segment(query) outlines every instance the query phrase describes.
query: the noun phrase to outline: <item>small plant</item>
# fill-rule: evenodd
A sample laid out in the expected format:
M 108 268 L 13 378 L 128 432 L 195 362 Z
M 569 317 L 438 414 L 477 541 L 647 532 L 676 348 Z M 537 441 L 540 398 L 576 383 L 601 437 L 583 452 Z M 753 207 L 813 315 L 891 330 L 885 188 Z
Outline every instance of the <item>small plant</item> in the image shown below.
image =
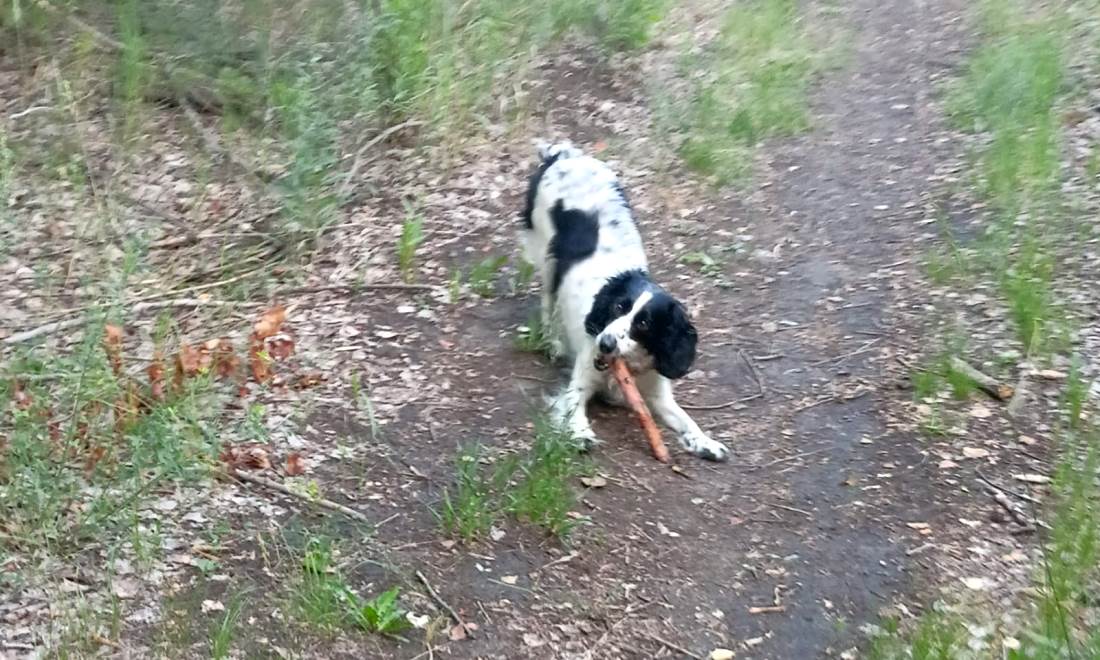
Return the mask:
M 453 304 L 457 303 L 461 299 L 462 293 L 462 275 L 461 270 L 455 268 L 448 283 L 448 295 L 450 303 Z
M 514 480 L 515 484 L 507 493 L 507 509 L 518 518 L 542 527 L 555 536 L 563 539 L 568 537 L 581 520 L 571 514 L 577 500 L 576 493 L 572 484 L 577 478 L 591 472 L 590 467 L 578 458 L 576 444 L 570 433 L 557 427 L 543 417 L 535 420 L 535 438 L 528 455 L 515 464 L 515 473 L 509 481 Z
M 412 282 L 415 278 L 415 264 L 416 252 L 424 239 L 423 230 L 423 218 L 413 210 L 412 206 L 407 206 L 407 211 L 397 246 L 397 253 L 399 269 L 402 277 L 406 282 Z
M 211 638 L 210 656 L 214 660 L 222 660 L 229 657 L 241 613 L 246 603 L 244 596 L 238 595 L 232 599 L 223 616 L 214 629 Z
M 444 493 L 441 507 L 437 515 L 445 532 L 469 542 L 484 538 L 489 532 L 499 514 L 499 505 L 495 500 L 491 481 L 483 475 L 480 463 L 483 451 L 477 446 L 461 449 L 455 461 L 456 471 L 455 484 Z
M 700 273 L 708 277 L 719 277 L 722 273 L 722 267 L 718 260 L 706 252 L 701 251 L 684 254 L 681 258 L 681 262 L 685 264 L 698 266 Z
M 515 347 L 521 351 L 546 355 L 550 355 L 551 341 L 548 330 L 543 324 L 542 317 L 539 312 L 535 312 L 529 318 L 525 325 L 519 327 L 515 340 Z
M 397 601 L 400 591 L 398 587 L 394 587 L 369 600 L 356 602 L 351 611 L 353 622 L 360 628 L 368 632 L 389 635 L 396 635 L 411 626 L 405 615 L 407 613 L 398 605 Z
M 510 283 L 510 287 L 512 295 L 516 295 L 519 293 L 528 289 L 533 281 L 536 270 L 534 265 L 524 259 L 520 258 L 513 276 Z
M 508 261 L 506 256 L 490 256 L 477 263 L 470 271 L 467 280 L 471 290 L 476 294 L 484 298 L 494 297 L 495 293 L 495 280 L 498 273 Z

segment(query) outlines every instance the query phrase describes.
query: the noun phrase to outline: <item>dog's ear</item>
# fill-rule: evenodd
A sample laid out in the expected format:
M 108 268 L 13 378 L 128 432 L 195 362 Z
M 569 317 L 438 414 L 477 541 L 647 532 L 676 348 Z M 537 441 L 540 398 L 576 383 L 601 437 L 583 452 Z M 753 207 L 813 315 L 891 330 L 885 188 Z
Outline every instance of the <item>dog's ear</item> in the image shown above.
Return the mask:
M 686 375 L 693 365 L 696 353 L 697 339 L 697 332 L 686 311 L 681 304 L 677 304 L 672 307 L 664 336 L 659 349 L 654 353 L 655 369 L 662 375 L 670 379 L 679 379 Z
M 588 335 L 594 337 L 598 336 L 614 318 L 615 298 L 621 294 L 617 287 L 604 286 L 595 298 L 591 308 L 585 319 L 585 329 Z

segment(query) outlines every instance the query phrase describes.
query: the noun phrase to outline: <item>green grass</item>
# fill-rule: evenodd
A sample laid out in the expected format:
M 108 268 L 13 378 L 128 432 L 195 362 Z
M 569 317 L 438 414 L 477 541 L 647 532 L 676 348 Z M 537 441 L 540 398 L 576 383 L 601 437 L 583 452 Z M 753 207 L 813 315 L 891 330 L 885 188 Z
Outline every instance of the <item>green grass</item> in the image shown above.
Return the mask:
M 228 393 L 214 387 L 208 377 L 189 379 L 162 402 L 151 401 L 146 392 L 129 390 L 114 374 L 101 345 L 102 330 L 93 325 L 72 356 L 50 355 L 34 349 L 6 365 L 0 380 L 0 400 L 18 402 L 0 421 L 0 517 L 4 528 L 0 547 L 12 543 L 27 548 L 47 548 L 60 553 L 74 552 L 88 542 L 101 542 L 127 533 L 129 523 L 155 492 L 175 482 L 192 483 L 205 479 L 218 450 L 219 404 Z
M 499 505 L 495 498 L 497 489 L 494 485 L 492 478 L 487 476 L 479 463 L 483 455 L 480 447 L 462 448 L 455 460 L 456 475 L 454 485 L 445 492 L 437 514 L 444 532 L 468 542 L 484 539 L 500 515 Z
M 764 139 L 798 133 L 810 127 L 807 90 L 814 77 L 827 63 L 827 49 L 815 41 L 815 36 L 794 0 L 751 0 L 734 4 L 723 17 L 719 34 L 701 55 L 689 59 L 687 70 L 700 72 L 687 102 L 668 101 L 663 112 L 665 124 L 683 137 L 679 155 L 688 167 L 726 183 L 744 176 L 751 168 L 752 148 Z
M 233 643 L 239 627 L 241 614 L 247 603 L 243 595 L 237 595 L 230 602 L 220 620 L 216 624 L 211 634 L 210 647 L 210 656 L 212 660 L 223 660 L 230 657 Z
M 483 540 L 496 522 L 507 514 L 522 522 L 540 527 L 561 540 L 566 540 L 583 519 L 572 513 L 578 501 L 574 484 L 578 477 L 591 473 L 591 465 L 578 456 L 576 444 L 568 433 L 557 429 L 543 418 L 535 420 L 535 435 L 530 449 L 524 454 L 499 460 L 491 469 L 482 465 L 484 454 L 479 447 L 461 449 L 456 460 L 456 476 L 454 484 L 444 493 L 441 504 L 435 513 L 444 531 L 467 542 Z
M 423 228 L 423 217 L 414 211 L 412 207 L 408 207 L 396 248 L 399 270 L 405 282 L 411 282 L 415 280 L 416 253 L 424 239 Z
M 467 277 L 467 281 L 471 291 L 484 298 L 494 297 L 496 293 L 496 280 L 499 273 L 507 262 L 507 256 L 489 256 L 475 264 L 471 269 Z
M 544 327 L 541 314 L 537 311 L 530 315 L 525 325 L 519 327 L 514 342 L 517 350 L 549 356 L 551 349 L 551 340 L 548 328 Z
M 400 590 L 394 587 L 369 599 L 358 596 L 348 585 L 335 561 L 335 552 L 332 541 L 326 538 L 311 538 L 306 546 L 301 561 L 301 572 L 291 589 L 290 612 L 298 622 L 323 630 L 354 629 L 376 634 L 397 635 L 410 626 L 398 601 Z

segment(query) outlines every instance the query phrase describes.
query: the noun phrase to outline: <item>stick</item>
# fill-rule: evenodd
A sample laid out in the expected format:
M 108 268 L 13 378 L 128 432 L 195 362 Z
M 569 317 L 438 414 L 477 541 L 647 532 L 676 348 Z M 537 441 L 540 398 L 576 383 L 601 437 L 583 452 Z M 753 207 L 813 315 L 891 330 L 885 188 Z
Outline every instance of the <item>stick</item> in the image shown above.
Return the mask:
M 457 625 L 461 626 L 469 639 L 474 637 L 472 630 L 470 628 L 453 607 L 440 597 L 431 584 L 421 571 L 417 570 L 415 575 L 425 587 L 432 599 L 448 613 Z
M 880 338 L 875 338 L 867 342 L 859 349 L 835 357 L 822 360 L 810 364 L 809 367 L 818 367 L 830 363 L 841 361 L 867 352 L 882 339 Z
M 1011 417 L 1017 417 L 1020 413 L 1027 399 L 1028 394 L 1027 390 L 1028 378 L 1027 371 L 1023 370 L 1020 374 L 1014 393 L 1006 408 L 1007 414 Z
M 619 385 L 628 405 L 634 412 L 650 445 L 654 458 L 663 463 L 670 463 L 670 454 L 662 439 L 661 434 L 637 388 L 636 384 L 624 360 L 617 358 L 612 360 L 609 366 L 612 375 Z
M 72 328 L 80 325 L 84 322 L 84 318 L 76 318 L 45 324 L 32 329 L 14 334 L 2 340 L 2 344 L 7 345 L 12 345 L 24 342 L 38 337 L 44 335 Z
M 235 307 L 255 305 L 259 303 L 241 303 L 229 301 L 204 300 L 189 298 L 163 301 L 138 303 L 131 309 L 131 313 L 136 314 L 147 311 L 167 308 L 208 306 L 221 307 Z M 77 327 L 85 322 L 84 317 L 79 317 L 45 324 L 10 336 L 0 341 L 3 345 L 12 345 L 24 342 L 45 335 Z
M 975 368 L 967 362 L 956 356 L 952 356 L 950 360 L 950 366 L 953 371 L 960 373 L 976 383 L 981 390 L 993 398 L 1003 402 L 1012 398 L 1014 393 L 1014 387 L 1000 382 Z
M 241 471 L 226 473 L 231 478 L 260 485 L 288 496 L 319 505 L 370 525 L 376 524 L 364 514 L 348 507 L 324 498 L 315 498 L 293 491 L 282 484 L 269 479 Z
M 671 650 L 676 651 L 689 657 L 695 660 L 702 660 L 704 658 L 679 645 L 665 639 L 653 633 L 647 632 L 642 632 L 643 636 L 666 647 Z
M 534 570 L 532 574 L 536 574 L 553 566 L 568 562 L 576 558 L 580 554 L 576 551 L 573 551 L 568 554 L 551 561 Z
M 772 606 L 752 606 L 747 609 L 750 614 L 779 613 L 787 612 L 785 605 L 774 605 Z
M 748 469 L 753 470 L 766 468 L 775 465 L 808 457 L 819 454 L 832 449 L 832 447 L 828 447 L 797 454 L 786 457 L 775 459 L 767 463 L 756 465 L 748 465 Z

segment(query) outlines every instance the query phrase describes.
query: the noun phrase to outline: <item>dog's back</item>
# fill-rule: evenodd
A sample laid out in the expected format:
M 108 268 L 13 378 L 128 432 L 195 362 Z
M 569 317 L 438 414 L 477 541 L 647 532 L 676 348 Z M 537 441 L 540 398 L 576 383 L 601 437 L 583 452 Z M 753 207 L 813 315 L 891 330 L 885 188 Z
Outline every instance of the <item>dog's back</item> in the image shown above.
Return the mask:
M 539 147 L 540 165 L 530 180 L 524 214 L 526 258 L 537 265 L 549 259 L 555 262 L 547 284 L 554 296 L 573 267 L 599 254 L 601 277 L 605 279 L 627 270 L 645 270 L 647 266 L 642 241 L 624 193 L 616 175 L 605 163 L 583 153 L 566 142 Z

